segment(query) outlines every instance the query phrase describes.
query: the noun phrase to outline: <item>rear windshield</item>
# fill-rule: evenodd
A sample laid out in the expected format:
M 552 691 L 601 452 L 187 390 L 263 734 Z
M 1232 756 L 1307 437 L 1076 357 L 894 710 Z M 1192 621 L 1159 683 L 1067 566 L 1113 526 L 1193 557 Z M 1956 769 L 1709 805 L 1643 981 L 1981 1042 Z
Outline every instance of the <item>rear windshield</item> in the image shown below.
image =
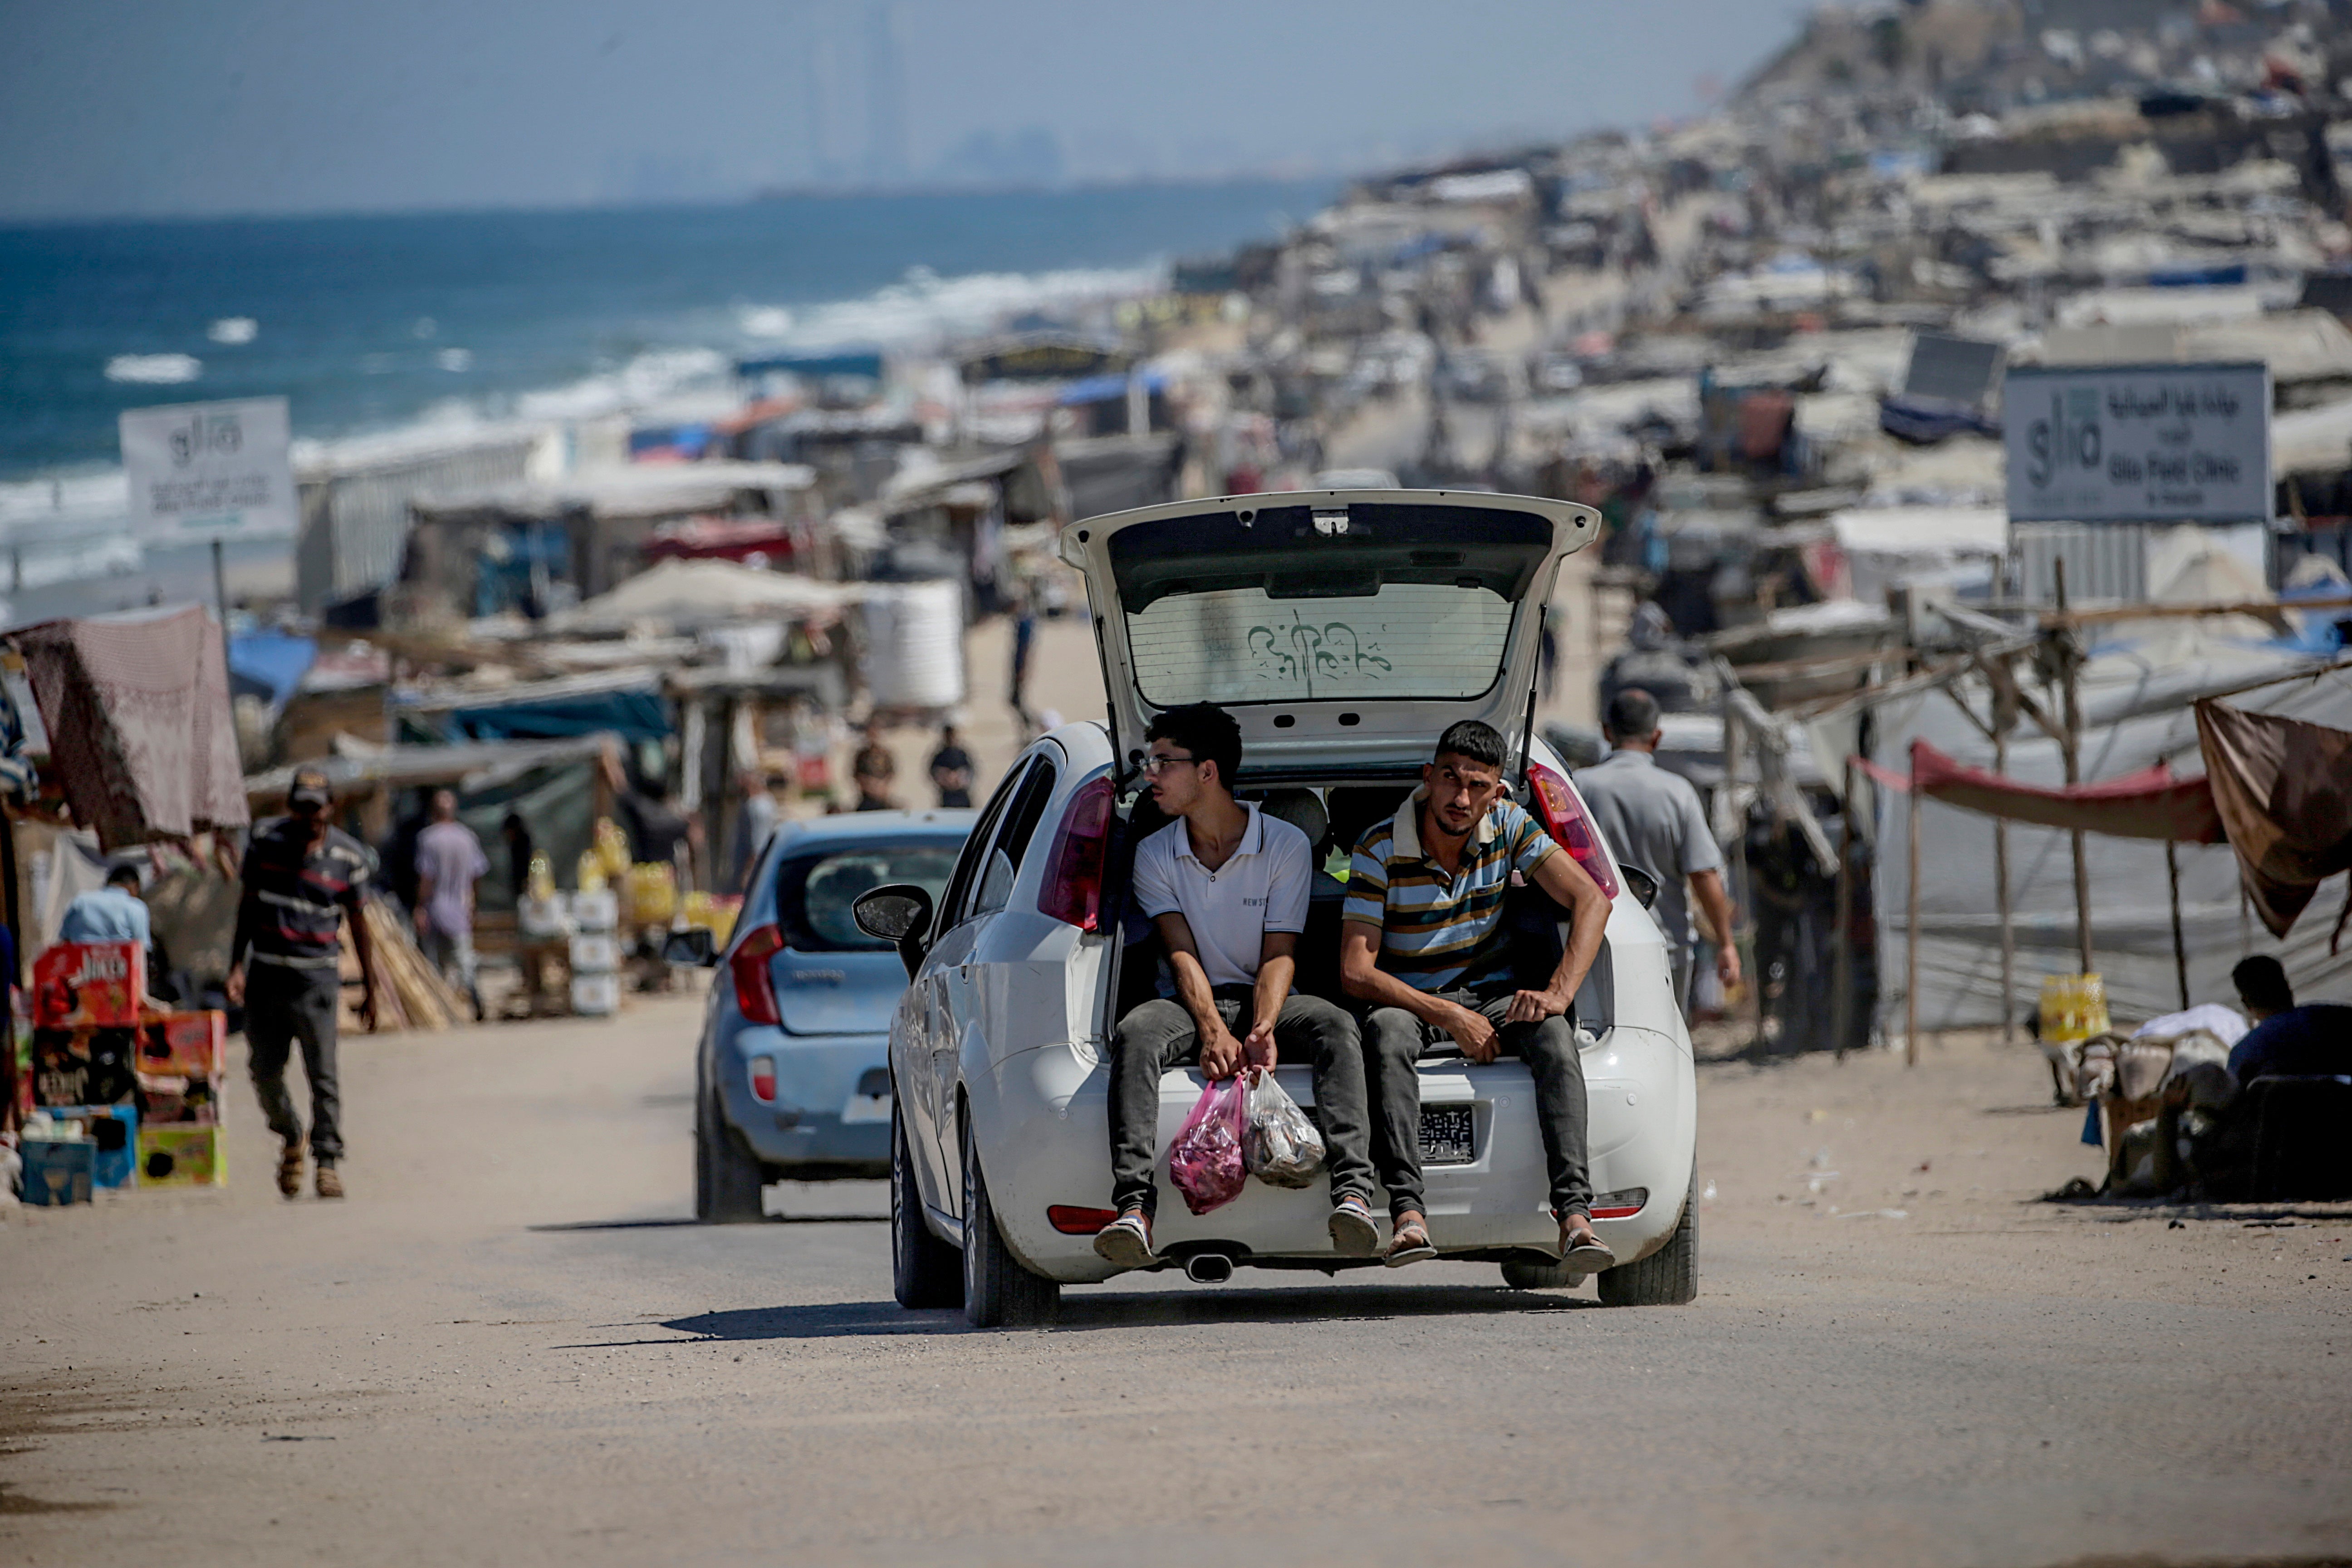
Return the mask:
M 1538 514 L 1424 502 L 1389 504 L 1360 501 L 1323 511 L 1301 505 L 1159 520 L 1122 529 L 1108 544 L 1138 690 L 1155 708 L 1204 700 L 1223 703 L 1474 699 L 1492 689 L 1508 656 L 1514 618 L 1551 549 L 1552 524 Z
M 1506 656 L 1513 611 L 1511 602 L 1484 588 L 1400 582 L 1368 595 L 1277 601 L 1260 586 L 1170 595 L 1126 619 L 1141 695 L 1157 708 L 1204 700 L 1222 703 L 1363 699 L 1469 699 L 1491 688 Z
M 936 905 L 953 868 L 959 847 L 951 844 L 919 844 L 871 846 L 787 859 L 778 869 L 778 914 L 791 948 L 803 952 L 889 951 L 890 944 L 872 939 L 857 928 L 851 909 L 856 899 L 877 887 L 908 882 L 925 888 Z

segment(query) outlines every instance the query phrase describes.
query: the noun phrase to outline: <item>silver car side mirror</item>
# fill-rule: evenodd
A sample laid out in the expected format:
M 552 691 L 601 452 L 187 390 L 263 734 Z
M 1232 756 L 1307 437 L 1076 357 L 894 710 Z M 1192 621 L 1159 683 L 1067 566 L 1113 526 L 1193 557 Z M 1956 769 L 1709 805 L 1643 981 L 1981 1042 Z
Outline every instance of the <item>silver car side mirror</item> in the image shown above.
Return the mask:
M 1660 884 L 1656 877 L 1643 868 L 1621 861 L 1617 868 L 1621 877 L 1642 907 L 1647 910 L 1653 908 L 1660 891 Z

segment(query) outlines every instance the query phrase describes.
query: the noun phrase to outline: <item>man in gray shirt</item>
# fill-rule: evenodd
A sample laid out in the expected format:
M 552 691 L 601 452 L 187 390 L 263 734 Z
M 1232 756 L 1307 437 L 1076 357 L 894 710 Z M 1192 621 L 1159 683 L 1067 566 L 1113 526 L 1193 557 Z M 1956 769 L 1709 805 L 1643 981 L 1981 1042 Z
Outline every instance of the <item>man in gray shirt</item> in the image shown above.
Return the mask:
M 1654 755 L 1662 737 L 1658 704 L 1650 692 L 1628 687 L 1612 698 L 1603 731 L 1613 750 L 1602 762 L 1577 773 L 1575 784 L 1615 855 L 1659 878 L 1660 890 L 1653 912 L 1669 948 L 1678 1000 L 1687 1006 L 1696 950 L 1684 879 L 1687 878 L 1718 940 L 1717 975 L 1727 991 L 1740 979 L 1731 904 L 1722 879 L 1723 860 L 1696 790 L 1688 781 L 1657 765 Z

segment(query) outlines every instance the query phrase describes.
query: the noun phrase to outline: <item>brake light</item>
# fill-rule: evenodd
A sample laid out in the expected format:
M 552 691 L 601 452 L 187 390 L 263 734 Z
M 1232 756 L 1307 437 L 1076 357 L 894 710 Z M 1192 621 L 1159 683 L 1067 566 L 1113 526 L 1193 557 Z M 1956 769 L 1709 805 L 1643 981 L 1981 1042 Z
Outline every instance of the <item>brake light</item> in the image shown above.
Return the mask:
M 773 1103 L 776 1093 L 776 1077 L 773 1057 L 761 1056 L 751 1058 L 749 1063 L 751 1084 L 755 1098 L 763 1103 Z
M 1098 928 L 1102 879 L 1114 799 L 1113 784 L 1107 775 L 1084 784 L 1075 793 L 1057 831 L 1038 900 L 1039 912 L 1091 932 Z
M 1118 1218 L 1117 1210 L 1057 1205 L 1048 1206 L 1047 1216 L 1053 1228 L 1059 1233 L 1066 1235 L 1093 1235 Z
M 1639 1213 L 1646 1205 L 1649 1194 L 1645 1187 L 1597 1194 L 1591 1204 L 1591 1216 L 1595 1219 L 1617 1219 L 1632 1217 Z
M 748 931 L 730 956 L 730 964 L 739 1010 L 746 1022 L 772 1026 L 781 1026 L 781 1015 L 769 966 L 770 958 L 785 945 L 780 927 L 770 923 Z
M 1526 770 L 1537 815 L 1546 830 L 1597 883 L 1604 895 L 1613 901 L 1620 889 L 1613 868 L 1574 792 L 1563 776 L 1540 763 L 1531 763 Z

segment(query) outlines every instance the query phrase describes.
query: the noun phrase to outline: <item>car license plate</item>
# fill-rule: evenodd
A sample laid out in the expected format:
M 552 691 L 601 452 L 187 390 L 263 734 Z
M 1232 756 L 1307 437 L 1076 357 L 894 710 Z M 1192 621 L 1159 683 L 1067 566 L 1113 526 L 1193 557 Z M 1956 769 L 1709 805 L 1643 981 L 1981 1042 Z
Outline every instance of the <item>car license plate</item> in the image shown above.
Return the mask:
M 1474 1162 L 1474 1108 L 1469 1104 L 1424 1107 L 1421 1110 L 1420 1140 L 1421 1161 L 1424 1165 L 1466 1163 Z

